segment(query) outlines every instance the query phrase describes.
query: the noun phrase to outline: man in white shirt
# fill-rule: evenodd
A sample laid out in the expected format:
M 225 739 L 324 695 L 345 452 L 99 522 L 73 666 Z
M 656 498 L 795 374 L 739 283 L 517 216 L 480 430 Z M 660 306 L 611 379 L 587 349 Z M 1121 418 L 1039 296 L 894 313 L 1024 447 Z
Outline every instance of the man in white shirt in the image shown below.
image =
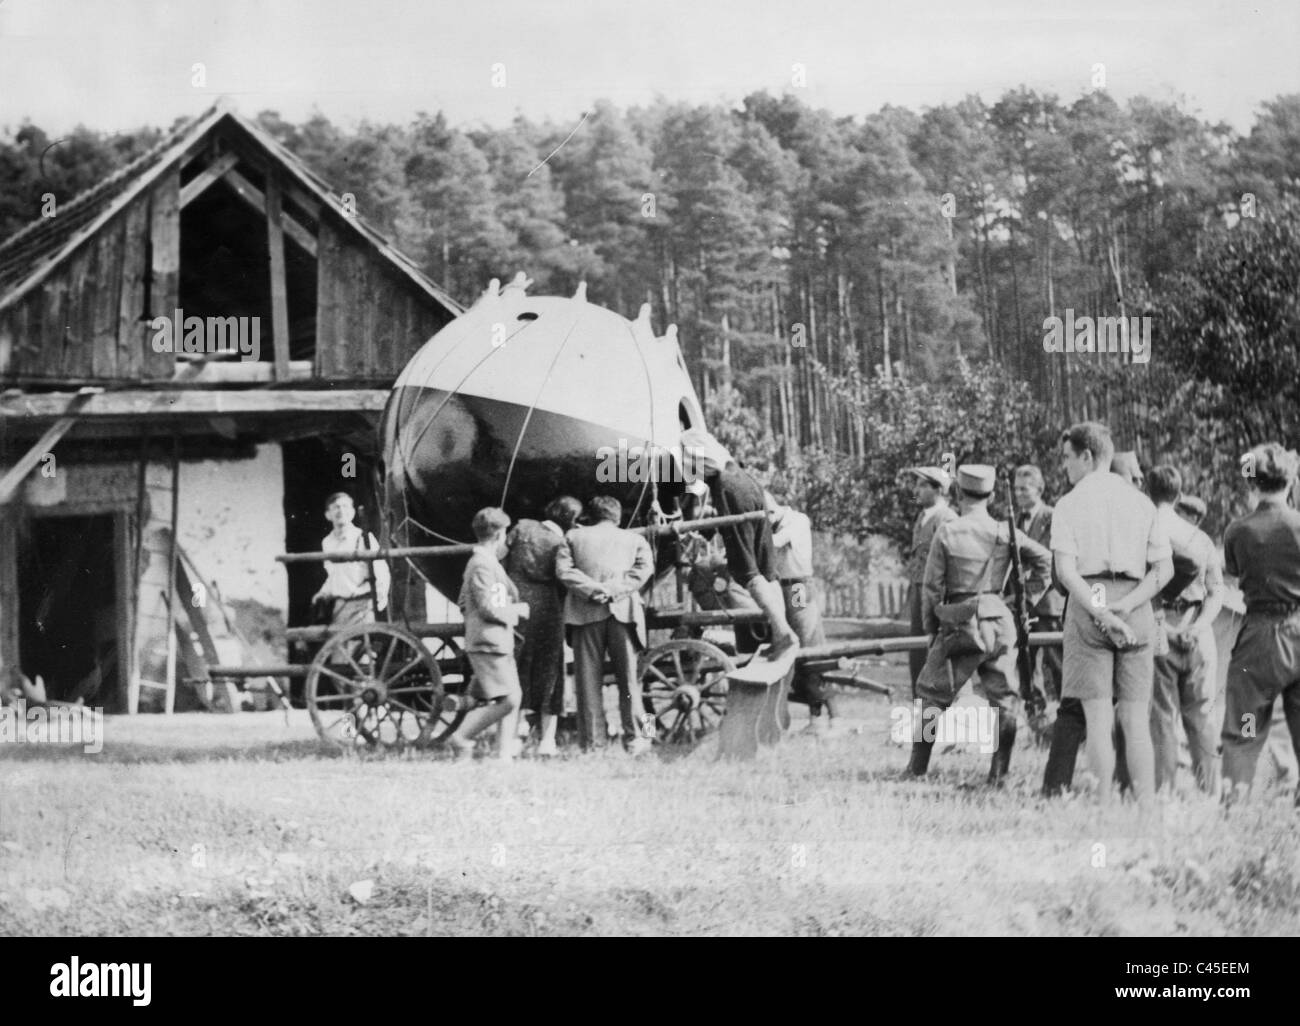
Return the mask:
M 1148 803 L 1154 791 L 1154 765 L 1149 716 L 1153 682 L 1155 620 L 1150 601 L 1173 576 L 1171 548 L 1150 499 L 1109 470 L 1115 447 L 1106 426 L 1087 421 L 1070 427 L 1061 437 L 1062 464 L 1073 487 L 1055 505 L 1051 536 L 1057 578 L 1070 596 L 1064 623 L 1062 697 L 1080 699 L 1086 719 L 1088 760 L 1103 803 L 1109 803 L 1116 757 L 1112 735 L 1116 715 L 1123 730 L 1128 769 L 1138 801 Z
M 824 644 L 826 640 L 821 613 L 814 587 L 813 544 L 811 523 L 809 517 L 778 500 L 769 492 L 764 493 L 772 527 L 779 579 L 788 622 L 797 634 L 802 647 Z M 809 730 L 815 734 L 823 731 L 822 710 L 827 710 L 826 728 L 834 714 L 822 688 L 820 674 L 808 671 L 801 664 L 796 667 L 790 693 L 790 700 L 808 705 L 810 714 Z
M 389 569 L 384 560 L 371 561 L 325 561 L 326 581 L 312 598 L 312 603 L 327 601 L 331 603 L 331 625 L 342 626 L 373 621 L 375 608 L 382 612 L 387 608 L 390 580 Z M 379 547 L 373 534 L 367 534 L 354 525 L 356 511 L 352 498 L 345 492 L 336 492 L 327 499 L 325 514 L 334 529 L 323 539 L 321 549 L 328 553 L 348 553 Z M 375 601 L 372 605 L 372 578 Z

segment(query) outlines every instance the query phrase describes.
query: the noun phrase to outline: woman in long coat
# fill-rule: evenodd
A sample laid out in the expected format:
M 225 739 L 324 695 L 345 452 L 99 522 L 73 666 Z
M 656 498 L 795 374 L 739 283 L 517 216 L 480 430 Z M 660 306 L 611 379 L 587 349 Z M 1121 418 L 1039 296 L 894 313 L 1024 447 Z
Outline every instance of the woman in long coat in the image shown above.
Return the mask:
M 556 552 L 581 511 L 581 504 L 573 497 L 563 496 L 552 501 L 544 511 L 545 521 L 521 519 L 508 536 L 509 552 L 502 564 L 518 588 L 520 600 L 529 604 L 531 614 L 523 629 L 523 641 L 516 658 L 523 695 L 523 710 L 532 712 L 538 721 L 540 739 L 536 754 L 543 756 L 556 754 L 555 733 L 558 718 L 563 710 L 564 657 L 563 608 L 563 589 L 557 580 L 555 570 Z

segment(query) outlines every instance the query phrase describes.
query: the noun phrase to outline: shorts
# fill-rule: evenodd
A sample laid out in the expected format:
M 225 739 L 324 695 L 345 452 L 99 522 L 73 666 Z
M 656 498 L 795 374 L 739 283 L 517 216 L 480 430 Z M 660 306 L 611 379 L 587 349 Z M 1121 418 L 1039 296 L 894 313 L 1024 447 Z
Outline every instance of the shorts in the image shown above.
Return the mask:
M 765 519 L 760 521 L 750 521 L 720 529 L 726 553 L 726 562 L 733 579 L 745 586 L 757 575 L 772 581 L 779 579 L 775 548 L 771 524 Z
M 1153 691 L 1155 617 L 1150 603 L 1145 603 L 1123 618 L 1137 637 L 1137 646 L 1122 650 L 1116 649 L 1105 634 L 1095 623 L 1088 608 L 1072 600 L 1068 603 L 1063 631 L 1062 697 L 1082 700 L 1109 699 L 1121 701 L 1149 702 Z M 1118 599 L 1133 590 L 1138 584 L 1134 581 L 1109 581 L 1105 583 L 1107 596 Z
M 515 660 L 512 654 L 469 652 L 468 657 L 473 673 L 473 681 L 468 692 L 473 696 L 486 701 L 514 695 L 518 698 L 522 694 Z

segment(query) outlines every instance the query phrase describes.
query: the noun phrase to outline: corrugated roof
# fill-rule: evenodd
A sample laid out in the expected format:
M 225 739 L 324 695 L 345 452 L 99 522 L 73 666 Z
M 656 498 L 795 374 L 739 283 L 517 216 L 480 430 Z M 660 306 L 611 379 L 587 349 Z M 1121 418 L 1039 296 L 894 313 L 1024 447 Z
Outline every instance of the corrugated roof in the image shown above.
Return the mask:
M 59 207 L 55 217 L 38 219 L 0 243 L 0 309 L 10 305 L 37 286 L 62 261 L 227 117 L 232 120 L 317 199 L 339 214 L 334 220 L 358 233 L 402 273 L 457 316 L 465 308 L 396 247 L 385 236 L 358 215 L 342 216 L 342 199 L 277 140 L 259 126 L 218 104 L 168 135 L 153 148 L 94 187 Z

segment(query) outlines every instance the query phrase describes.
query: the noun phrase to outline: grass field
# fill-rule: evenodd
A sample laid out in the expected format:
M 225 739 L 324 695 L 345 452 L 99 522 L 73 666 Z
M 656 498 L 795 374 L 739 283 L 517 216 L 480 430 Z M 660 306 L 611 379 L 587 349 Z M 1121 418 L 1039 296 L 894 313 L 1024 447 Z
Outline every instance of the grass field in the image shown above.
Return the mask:
M 660 753 L 635 762 L 620 751 L 542 761 L 452 763 L 428 754 L 400 758 L 323 754 L 303 712 L 109 719 L 102 755 L 45 744 L 7 744 L 0 751 L 0 933 L 128 936 L 132 934 L 385 934 L 1214 935 L 1295 934 L 1300 921 L 1300 819 L 1281 790 L 1229 813 L 1189 795 L 1160 806 L 1160 822 L 1141 827 L 1130 805 L 1104 812 L 1077 798 L 1048 804 L 1035 796 L 1045 755 L 1020 744 L 1007 791 L 984 789 L 987 756 L 960 750 L 939 755 L 925 783 L 899 779 L 906 753 L 888 740 L 889 702 L 855 692 L 838 701 L 844 726 L 825 739 L 796 733 L 749 765 L 715 763 L 716 736 L 691 751 Z

